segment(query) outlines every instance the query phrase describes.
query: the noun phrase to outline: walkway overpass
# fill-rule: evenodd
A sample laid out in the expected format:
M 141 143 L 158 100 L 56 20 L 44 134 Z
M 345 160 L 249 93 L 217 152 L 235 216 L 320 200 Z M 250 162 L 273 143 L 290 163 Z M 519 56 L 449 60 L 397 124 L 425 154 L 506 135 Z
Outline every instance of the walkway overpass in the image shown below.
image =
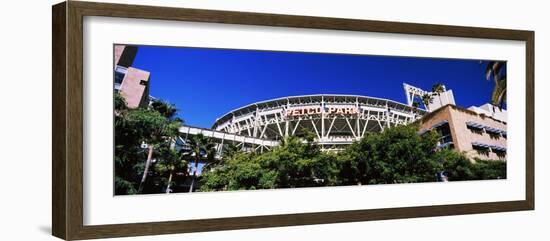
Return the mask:
M 235 134 L 228 133 L 221 131 L 184 125 L 179 128 L 180 136 L 181 140 L 177 140 L 183 143 L 187 140 L 193 136 L 200 134 L 211 139 L 216 145 L 218 155 L 220 155 L 223 150 L 223 146 L 226 145 L 232 144 L 246 151 L 258 151 L 262 152 L 265 150 L 270 150 L 274 147 L 280 144 L 280 142 L 275 140 L 271 140 L 262 138 L 252 137 Z

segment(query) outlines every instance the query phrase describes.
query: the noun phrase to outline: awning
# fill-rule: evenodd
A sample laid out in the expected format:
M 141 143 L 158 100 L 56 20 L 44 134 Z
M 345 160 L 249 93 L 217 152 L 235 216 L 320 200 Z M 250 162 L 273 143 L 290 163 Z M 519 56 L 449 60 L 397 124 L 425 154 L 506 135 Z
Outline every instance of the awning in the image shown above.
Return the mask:
M 501 129 L 495 128 L 477 123 L 470 121 L 469 121 L 465 124 L 469 127 L 479 129 L 485 129 L 486 132 L 498 134 L 506 135 L 506 131 Z
M 494 151 L 506 152 L 507 148 L 506 150 L 506 147 L 497 146 L 495 145 L 491 145 L 491 149 Z
M 478 129 L 484 129 L 485 127 L 484 125 L 480 124 L 470 121 L 469 121 L 465 123 L 467 124 L 466 125 L 469 127 L 475 128 Z
M 486 133 L 487 132 L 498 134 L 502 133 L 503 131 L 496 128 L 491 127 L 487 126 L 485 128 Z
M 491 145 L 477 142 L 472 142 L 472 146 L 480 148 L 489 149 L 489 147 L 492 151 L 505 152 L 507 151 L 506 147 L 499 146 L 495 145 Z
M 482 148 L 488 149 L 492 147 L 491 146 L 487 144 L 476 142 L 472 142 L 472 146 Z

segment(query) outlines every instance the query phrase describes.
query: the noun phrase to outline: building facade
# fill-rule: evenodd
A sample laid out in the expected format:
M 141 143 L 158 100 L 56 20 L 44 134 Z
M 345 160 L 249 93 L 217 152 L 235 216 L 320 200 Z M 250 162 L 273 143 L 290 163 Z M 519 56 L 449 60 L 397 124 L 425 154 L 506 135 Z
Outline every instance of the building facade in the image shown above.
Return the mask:
M 485 114 L 483 112 L 479 112 L 449 104 L 431 112 L 425 115 L 418 121 L 421 134 L 431 130 L 436 130 L 441 134 L 441 138 L 439 142 L 439 147 L 448 147 L 464 153 L 473 160 L 477 159 L 486 160 L 506 160 L 507 142 L 506 122 Z
M 114 48 L 114 90 L 119 92 L 125 99 L 129 108 L 147 107 L 149 101 L 149 88 L 150 72 L 131 67 L 138 50 L 137 46 L 115 45 Z

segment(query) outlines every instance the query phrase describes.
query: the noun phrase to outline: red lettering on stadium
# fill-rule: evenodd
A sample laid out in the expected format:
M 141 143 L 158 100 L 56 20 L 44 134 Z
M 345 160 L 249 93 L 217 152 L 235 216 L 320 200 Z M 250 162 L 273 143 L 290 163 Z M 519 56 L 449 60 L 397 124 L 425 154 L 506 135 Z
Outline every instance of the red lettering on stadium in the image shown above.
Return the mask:
M 324 113 L 330 115 L 354 115 L 358 114 L 358 109 L 355 107 L 330 107 L 326 108 L 316 107 L 299 107 L 295 108 L 290 108 L 285 110 L 284 113 L 285 116 L 290 116 L 294 117 L 303 116 L 320 115 Z

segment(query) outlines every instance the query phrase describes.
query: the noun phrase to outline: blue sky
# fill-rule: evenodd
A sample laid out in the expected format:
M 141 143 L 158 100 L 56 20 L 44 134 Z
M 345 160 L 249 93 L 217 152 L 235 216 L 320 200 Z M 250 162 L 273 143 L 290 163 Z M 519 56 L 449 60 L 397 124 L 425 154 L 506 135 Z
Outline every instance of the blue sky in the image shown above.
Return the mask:
M 447 88 L 453 90 L 457 105 L 465 107 L 483 104 L 489 102 L 494 82 L 485 80 L 484 74 L 485 64 L 477 60 L 464 60 L 358 55 L 240 50 L 193 48 L 171 47 L 140 46 L 132 66 L 151 72 L 150 95 L 170 102 L 178 108 L 180 117 L 189 125 L 210 128 L 215 120 L 231 110 L 256 102 L 285 96 L 315 94 L 344 94 L 363 95 L 384 98 L 406 103 L 404 91 L 402 86 L 403 82 L 428 90 L 436 83 L 443 83 Z

